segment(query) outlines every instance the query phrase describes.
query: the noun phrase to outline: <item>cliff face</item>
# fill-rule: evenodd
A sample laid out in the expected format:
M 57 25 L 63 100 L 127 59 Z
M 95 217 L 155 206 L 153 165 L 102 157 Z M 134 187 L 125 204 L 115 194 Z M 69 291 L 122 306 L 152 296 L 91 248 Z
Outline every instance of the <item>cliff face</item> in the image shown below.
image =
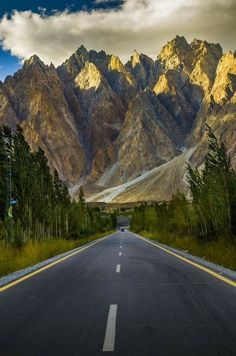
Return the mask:
M 126 66 L 127 70 L 131 73 L 136 82 L 138 89 L 144 89 L 147 87 L 153 87 L 154 84 L 158 74 L 158 67 L 154 61 L 150 58 L 144 54 L 140 54 L 136 51 L 135 50 L 131 57 L 130 61 L 127 62 Z
M 146 91 L 138 94 L 131 102 L 127 112 L 122 130 L 116 143 L 119 153 L 118 158 L 120 165 L 122 168 L 122 181 L 123 183 L 129 179 L 138 175 L 147 170 L 164 163 L 173 158 L 178 152 L 175 144 L 170 137 L 170 133 L 163 123 L 170 121 L 171 123 L 171 117 L 155 96 L 150 92 Z M 156 154 L 149 154 L 152 152 L 156 152 Z
M 79 177 L 86 174 L 85 167 L 85 159 L 79 137 L 75 121 L 64 95 L 64 86 L 59 77 L 56 70 L 53 66 L 48 67 L 43 64 L 38 57 L 34 56 L 24 63 L 23 68 L 12 77 L 8 78 L 4 84 L 4 88 L 9 98 L 13 110 L 18 120 L 18 122 L 22 127 L 27 140 L 33 150 L 40 146 L 44 149 L 52 167 L 57 169 L 60 173 L 61 177 L 75 183 Z M 80 161 L 78 162 L 76 157 L 79 153 Z
M 205 41 L 194 40 L 191 45 L 193 52 L 194 56 L 194 60 L 192 70 L 190 77 L 192 82 L 197 85 L 203 88 L 205 95 L 209 94 L 211 90 L 215 80 L 216 75 L 216 71 L 219 61 L 223 54 L 221 46 L 218 44 L 210 44 Z
M 195 40 L 189 44 L 184 37 L 177 37 L 165 45 L 155 60 L 135 51 L 125 66 L 118 57 L 104 52 L 88 51 L 82 46 L 64 63 L 60 67 L 47 66 L 36 56 L 31 57 L 15 75 L 6 79 L 4 84 L 0 82 L 0 122 L 14 129 L 18 123 L 22 127 L 27 140 L 33 150 L 40 146 L 44 149 L 52 168 L 56 168 L 75 193 L 77 185 L 83 184 L 89 200 L 112 200 L 120 201 L 170 198 L 177 188 L 185 189 L 185 160 L 198 165 L 202 164 L 206 150 L 206 135 L 203 128 L 207 122 L 217 134 L 224 139 L 236 168 L 236 57 L 232 52 L 224 54 L 219 44 L 210 44 L 205 41 Z
M 195 39 L 191 44 L 188 44 L 185 38 L 177 36 L 177 37 L 164 46 L 160 54 L 157 58 L 158 61 L 161 65 L 164 71 L 171 69 L 177 71 L 190 78 L 190 81 L 194 84 L 198 85 L 203 90 L 205 94 L 209 93 L 213 85 L 215 79 L 217 66 L 223 53 L 220 44 L 213 44 L 203 41 Z
M 161 102 L 166 108 L 173 118 L 173 125 L 175 122 L 175 139 L 180 145 L 183 144 L 187 134 L 188 134 L 191 129 L 194 122 L 202 100 L 202 92 L 200 88 L 190 82 L 190 79 L 186 76 L 173 69 L 169 69 L 164 73 L 160 76 L 153 90 Z
M 197 117 L 191 134 L 189 138 L 189 144 L 197 146 L 195 152 L 192 158 L 193 163 L 200 165 L 203 160 L 207 147 L 207 138 L 204 129 L 205 123 L 212 127 L 217 136 L 223 139 L 229 152 L 231 155 L 233 165 L 236 169 L 236 90 L 236 55 L 230 52 L 223 55 L 219 62 L 217 67 L 215 80 L 209 95 L 206 96 Z
M 0 85 L 0 110 L 1 120 L 1 124 L 6 125 L 12 128 L 14 130 L 18 122 L 17 116 L 12 106 L 7 92 L 3 84 L 1 82 Z

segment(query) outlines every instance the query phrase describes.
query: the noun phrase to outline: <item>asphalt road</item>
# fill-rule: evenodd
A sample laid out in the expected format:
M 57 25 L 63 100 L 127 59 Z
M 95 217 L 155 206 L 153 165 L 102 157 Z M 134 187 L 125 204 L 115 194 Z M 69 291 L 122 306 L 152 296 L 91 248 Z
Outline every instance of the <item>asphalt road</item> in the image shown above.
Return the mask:
M 0 293 L 0 355 L 29 356 L 72 356 L 118 355 L 127 356 L 170 356 L 174 355 L 185 356 L 218 356 L 236 356 L 236 288 L 181 260 L 153 246 L 127 231 L 117 233 L 60 263 Z

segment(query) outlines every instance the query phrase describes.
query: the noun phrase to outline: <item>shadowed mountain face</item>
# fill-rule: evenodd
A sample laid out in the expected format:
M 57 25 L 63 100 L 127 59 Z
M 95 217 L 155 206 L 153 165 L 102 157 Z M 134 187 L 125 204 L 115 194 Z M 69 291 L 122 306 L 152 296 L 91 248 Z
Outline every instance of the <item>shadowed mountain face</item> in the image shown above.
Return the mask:
M 57 68 L 45 65 L 37 56 L 31 57 L 17 73 L 0 84 L 0 122 L 9 126 L 13 129 L 19 124 L 23 129 L 26 139 L 34 151 L 39 146 L 44 149 L 51 166 L 59 171 L 60 177 L 68 183 L 75 195 L 79 185 L 83 184 L 88 200 L 123 201 L 151 200 L 169 199 L 178 188 L 186 190 L 185 169 L 185 162 L 189 161 L 199 166 L 202 164 L 206 150 L 206 137 L 204 129 L 206 123 L 210 125 L 218 136 L 223 138 L 231 155 L 234 166 L 236 166 L 236 55 L 230 52 L 223 55 L 220 44 L 210 44 L 205 41 L 195 40 L 189 45 L 184 37 L 177 37 L 165 45 L 155 60 L 145 55 L 134 52 L 127 64 L 123 65 L 119 58 L 104 52 L 87 51 L 82 45 L 67 61 Z

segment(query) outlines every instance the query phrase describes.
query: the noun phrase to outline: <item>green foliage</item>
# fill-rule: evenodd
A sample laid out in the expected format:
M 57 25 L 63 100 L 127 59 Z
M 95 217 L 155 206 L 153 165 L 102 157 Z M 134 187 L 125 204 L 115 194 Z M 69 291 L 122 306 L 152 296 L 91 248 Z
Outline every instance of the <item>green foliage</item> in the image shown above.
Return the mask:
M 0 276 L 3 276 L 20 269 L 30 266 L 59 254 L 73 249 L 90 242 L 94 240 L 104 236 L 110 233 L 109 230 L 104 233 L 99 232 L 76 240 L 69 240 L 58 238 L 54 238 L 37 241 L 30 240 L 20 248 L 14 245 L 14 246 L 0 242 Z
M 206 253 L 211 261 L 218 262 L 236 269 L 236 264 L 232 262 L 236 255 L 235 251 L 236 221 L 236 173 L 232 170 L 230 156 L 228 156 L 224 143 L 216 138 L 211 129 L 207 126 L 207 131 L 209 139 L 208 150 L 202 170 L 197 169 L 188 164 L 187 169 L 188 173 L 187 177 L 191 194 L 191 201 L 188 201 L 184 195 L 179 192 L 173 196 L 171 201 L 149 206 L 145 204 L 135 208 L 133 214 L 131 222 L 131 228 L 138 232 L 143 231 L 147 234 L 158 236 L 158 240 L 176 247 L 185 248 L 201 256 Z M 223 246 L 227 251 L 226 255 L 224 250 L 215 250 Z M 232 246 L 232 253 L 229 252 Z
M 231 166 L 231 162 L 230 158 L 227 154 L 225 146 L 223 142 L 217 140 L 210 127 L 207 127 L 209 140 L 208 149 L 208 154 L 206 155 L 204 169 L 200 171 L 188 165 L 188 180 L 192 196 L 193 207 L 195 214 L 195 230 L 198 237 L 210 239 L 216 239 L 220 236 L 227 236 L 227 238 L 231 239 L 236 230 L 235 219 L 235 215 L 236 211 L 235 207 L 236 201 L 236 175 Z
M 86 205 L 82 187 L 80 187 L 79 198 L 78 203 L 71 202 L 67 186 L 60 179 L 57 171 L 51 172 L 43 150 L 39 148 L 37 152 L 32 152 L 23 135 L 22 129 L 19 126 L 14 134 L 6 127 L 0 127 L 0 239 L 4 239 L 6 243 L 11 243 L 18 247 L 21 247 L 30 240 L 35 241 L 51 238 L 56 238 L 75 239 L 110 228 L 112 222 L 110 216 L 90 208 Z M 12 206 L 11 200 L 17 201 L 16 205 Z
M 177 193 L 172 199 L 172 201 L 168 203 L 164 202 L 160 204 L 152 205 L 147 205 L 143 204 L 139 207 L 135 207 L 131 222 L 131 228 L 137 231 L 144 231 L 154 232 L 159 231 L 163 233 L 168 232 L 174 232 L 178 231 L 179 234 L 182 235 L 189 233 L 190 227 L 190 209 L 189 204 L 185 196 L 181 193 Z
M 7 202 L 8 190 L 7 177 L 8 171 L 9 157 L 11 156 L 12 138 L 11 131 L 6 127 L 1 127 L 0 125 L 0 219 L 3 220 L 6 214 L 6 213 L 8 206 Z
M 112 228 L 116 228 L 117 224 L 117 214 L 114 212 L 112 212 L 110 216 L 111 218 L 111 226 Z

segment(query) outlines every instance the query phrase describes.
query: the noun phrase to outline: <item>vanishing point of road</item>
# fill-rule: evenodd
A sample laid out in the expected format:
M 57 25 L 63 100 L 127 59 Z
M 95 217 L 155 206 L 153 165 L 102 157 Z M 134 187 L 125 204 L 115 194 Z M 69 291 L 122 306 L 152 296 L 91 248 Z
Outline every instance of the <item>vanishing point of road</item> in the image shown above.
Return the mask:
M 40 272 L 18 281 L 5 289 L 0 288 L 0 356 L 81 356 L 111 355 L 130 356 L 236 356 L 236 284 L 231 284 L 186 261 L 151 244 L 132 233 L 125 231 L 115 233 L 52 265 L 47 266 Z

